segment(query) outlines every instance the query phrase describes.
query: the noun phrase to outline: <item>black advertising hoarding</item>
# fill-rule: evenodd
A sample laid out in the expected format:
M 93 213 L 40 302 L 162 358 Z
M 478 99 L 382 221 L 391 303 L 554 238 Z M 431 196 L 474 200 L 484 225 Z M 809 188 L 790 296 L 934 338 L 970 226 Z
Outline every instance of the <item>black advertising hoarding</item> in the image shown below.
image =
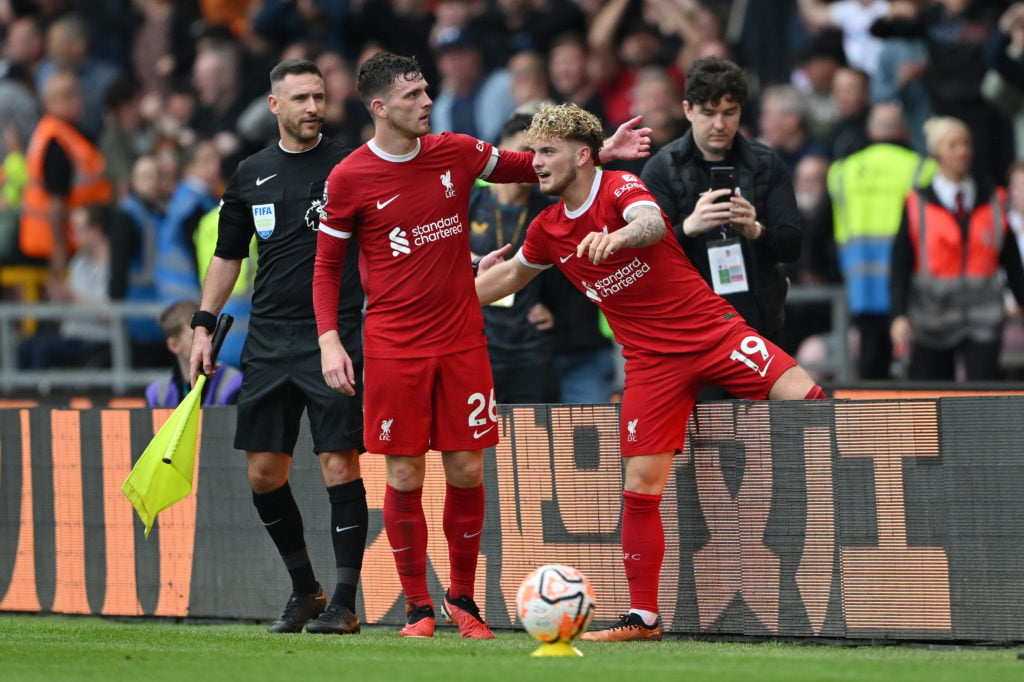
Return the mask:
M 686 635 L 1003 642 L 1024 639 L 1024 464 L 1021 396 L 927 400 L 817 401 L 782 403 L 720 402 L 698 406 L 661 504 L 667 545 L 659 598 L 665 630 Z M 30 408 L 0 410 L 0 611 L 263 620 L 276 616 L 290 589 L 287 576 L 252 507 L 243 454 L 233 450 L 234 408 L 208 408 L 203 411 L 194 495 L 161 513 L 149 540 L 120 490 L 121 481 L 170 410 L 55 410 Z M 493 628 L 512 628 L 515 590 L 535 566 L 552 561 L 574 565 L 588 575 L 597 593 L 597 622 L 606 624 L 629 607 L 619 543 L 622 474 L 616 405 L 501 407 L 502 442 L 486 454 L 487 515 L 478 570 L 477 600 Z M 384 483 L 383 457 L 362 456 L 370 509 L 370 528 L 359 611 L 364 622 L 399 626 L 405 605 L 381 521 Z M 328 500 L 306 432 L 296 450 L 291 483 L 305 518 L 306 538 L 317 574 L 326 585 L 333 582 Z M 438 601 L 447 582 L 448 557 L 440 522 L 444 488 L 437 453 L 431 453 L 423 500 L 431 533 L 428 546 L 431 591 Z

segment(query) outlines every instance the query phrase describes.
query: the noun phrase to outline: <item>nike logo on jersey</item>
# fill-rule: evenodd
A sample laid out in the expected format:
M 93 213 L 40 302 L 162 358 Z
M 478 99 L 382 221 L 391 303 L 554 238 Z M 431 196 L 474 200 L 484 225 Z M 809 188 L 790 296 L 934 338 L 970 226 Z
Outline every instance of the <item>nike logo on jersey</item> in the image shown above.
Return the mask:
M 466 539 L 472 539 L 472 538 L 480 535 L 482 531 L 477 531 L 474 533 L 464 533 L 463 536 Z
M 283 518 L 279 518 L 275 520 L 270 522 L 265 522 L 262 524 L 266 527 L 269 527 L 281 521 L 282 519 Z
M 405 551 L 411 549 L 411 545 L 406 547 L 396 549 L 392 549 L 392 553 L 397 553 Z
M 758 372 L 761 377 L 763 378 L 768 370 L 771 364 L 774 359 L 774 355 L 768 359 L 763 369 Z
M 271 175 L 264 178 L 257 177 L 255 182 L 256 186 L 260 186 L 271 179 L 279 175 L 276 173 Z
M 376 206 L 379 210 L 384 208 L 400 196 L 400 194 L 396 194 L 396 195 L 389 199 L 383 202 L 379 200 L 376 202 Z
M 493 425 L 485 430 L 479 431 L 474 430 L 473 435 L 474 439 L 479 439 L 490 431 L 496 427 Z
M 357 525 L 349 525 L 351 526 L 342 527 L 338 526 L 337 525 L 335 529 L 337 533 L 341 533 L 346 531 L 349 530 L 354 529 L 360 527 Z
M 564 264 L 565 263 L 572 258 L 575 254 L 572 253 L 568 255 L 563 257 L 559 258 L 560 262 Z

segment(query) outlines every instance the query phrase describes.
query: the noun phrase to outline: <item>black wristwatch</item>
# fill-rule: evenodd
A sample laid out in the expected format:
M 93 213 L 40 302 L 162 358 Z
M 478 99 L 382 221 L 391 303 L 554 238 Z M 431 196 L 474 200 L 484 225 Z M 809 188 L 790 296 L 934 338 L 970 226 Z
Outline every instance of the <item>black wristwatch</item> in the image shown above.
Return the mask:
M 473 258 L 471 263 L 472 265 L 472 270 L 475 278 L 478 273 L 479 267 L 482 257 L 478 256 Z
M 202 310 L 197 310 L 191 317 L 190 327 L 194 330 L 198 326 L 204 327 L 209 333 L 213 333 L 217 322 L 217 316 L 210 312 Z

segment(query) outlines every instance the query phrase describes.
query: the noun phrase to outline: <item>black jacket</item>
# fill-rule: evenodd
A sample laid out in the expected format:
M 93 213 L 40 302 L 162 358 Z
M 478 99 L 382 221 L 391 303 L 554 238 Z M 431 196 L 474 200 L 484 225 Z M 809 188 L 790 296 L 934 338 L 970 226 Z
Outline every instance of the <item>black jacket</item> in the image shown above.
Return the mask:
M 799 259 L 802 237 L 801 221 L 789 171 L 776 153 L 767 146 L 737 134 L 727 161 L 706 163 L 695 144 L 690 131 L 655 154 L 643 169 L 642 178 L 670 220 L 675 234 L 687 255 L 706 281 L 711 282 L 707 242 L 722 239 L 722 232 L 716 229 L 694 237 L 683 235 L 682 223 L 693 211 L 699 196 L 711 187 L 709 167 L 713 165 L 734 165 L 742 195 L 755 206 L 758 220 L 766 228 L 762 238 L 750 242 L 729 227 L 725 230 L 727 238 L 740 238 L 751 290 L 724 296 L 753 328 L 766 337 L 776 341 L 784 321 L 784 306 L 789 284 L 782 264 Z

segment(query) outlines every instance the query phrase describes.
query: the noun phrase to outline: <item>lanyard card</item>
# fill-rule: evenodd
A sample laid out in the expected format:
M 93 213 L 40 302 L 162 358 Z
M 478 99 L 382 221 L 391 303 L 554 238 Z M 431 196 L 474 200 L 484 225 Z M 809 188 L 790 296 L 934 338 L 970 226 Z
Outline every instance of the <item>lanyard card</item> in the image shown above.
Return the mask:
M 713 289 L 717 294 L 722 295 L 749 291 L 749 285 L 741 245 L 737 238 L 711 243 L 708 247 L 709 262 Z

